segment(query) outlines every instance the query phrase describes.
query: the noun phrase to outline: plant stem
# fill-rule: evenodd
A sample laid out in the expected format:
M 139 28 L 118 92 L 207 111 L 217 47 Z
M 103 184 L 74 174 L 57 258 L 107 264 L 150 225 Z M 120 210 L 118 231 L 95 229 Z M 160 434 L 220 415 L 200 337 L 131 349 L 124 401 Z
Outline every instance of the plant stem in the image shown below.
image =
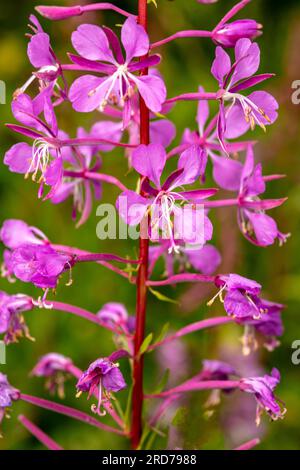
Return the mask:
M 260 439 L 256 438 L 257 439 L 253 439 L 234 449 L 236 451 L 245 451 L 250 450 L 254 447 L 260 444 Z
M 50 450 L 56 451 L 63 450 L 63 448 L 58 444 L 49 436 L 45 433 L 42 430 L 26 417 L 24 415 L 20 415 L 19 414 L 18 419 L 23 426 L 39 441 L 47 448 Z
M 149 239 L 146 237 L 140 237 L 139 244 L 139 255 L 140 265 L 137 280 L 136 320 L 136 330 L 134 340 L 133 382 L 131 436 L 131 445 L 133 449 L 137 448 L 139 444 L 142 432 L 143 390 L 143 356 L 139 354 L 140 349 L 144 339 L 145 333 L 147 294 L 148 261 L 149 247 Z M 140 96 L 140 143 L 145 145 L 149 144 L 149 111 L 143 99 Z M 138 5 L 138 21 L 147 31 L 147 0 L 139 0 Z M 145 75 L 149 72 L 143 69 L 142 74 Z
M 153 49 L 159 47 L 179 38 L 197 38 L 202 37 L 200 38 L 206 37 L 210 38 L 213 34 L 209 31 L 193 30 L 187 30 L 185 31 L 180 31 L 168 37 L 156 42 L 151 45 L 151 49 Z
M 105 431 L 115 433 L 120 435 L 124 435 L 124 432 L 120 430 L 104 424 L 93 417 L 83 412 L 73 408 L 51 401 L 22 393 L 20 396 L 21 400 L 39 407 L 45 409 L 61 414 L 80 421 Z

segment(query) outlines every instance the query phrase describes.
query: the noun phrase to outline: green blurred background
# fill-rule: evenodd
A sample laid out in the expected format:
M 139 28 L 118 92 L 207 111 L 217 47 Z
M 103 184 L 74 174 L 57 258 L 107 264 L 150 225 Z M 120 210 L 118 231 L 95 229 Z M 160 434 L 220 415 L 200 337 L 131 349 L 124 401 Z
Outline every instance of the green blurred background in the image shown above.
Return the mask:
M 222 405 L 210 419 L 203 415 L 203 403 L 206 397 L 199 393 L 188 398 L 187 409 L 176 421 L 175 431 L 180 437 L 182 447 L 194 449 L 220 449 L 237 444 L 247 436 L 254 437 L 261 432 L 263 437 L 260 449 L 300 449 L 300 401 L 299 396 L 300 368 L 291 364 L 291 343 L 300 338 L 299 313 L 300 301 L 299 210 L 300 107 L 291 103 L 292 82 L 300 78 L 300 6 L 297 0 L 278 2 L 271 0 L 254 0 L 239 16 L 253 18 L 264 24 L 264 35 L 258 40 L 262 50 L 261 71 L 276 72 L 276 77 L 265 85 L 265 89 L 272 92 L 280 103 L 280 118 L 265 135 L 258 130 L 259 143 L 256 149 L 256 157 L 264 163 L 264 174 L 283 173 L 288 177 L 269 185 L 268 196 L 277 197 L 288 196 L 288 203 L 272 212 L 283 232 L 291 232 L 292 236 L 284 247 L 273 246 L 267 249 L 259 249 L 247 244 L 236 227 L 234 208 L 212 214 L 215 229 L 214 242 L 223 253 L 222 272 L 237 272 L 262 283 L 266 298 L 288 304 L 284 313 L 285 333 L 281 345 L 274 353 L 260 352 L 260 360 L 267 372 L 274 365 L 282 371 L 282 381 L 276 392 L 286 404 L 288 412 L 284 420 L 270 425 L 264 417 L 263 430 L 257 432 L 250 423 L 247 430 L 237 427 L 234 436 L 228 425 L 228 416 L 242 416 L 236 401 L 224 396 Z M 9 375 L 10 381 L 24 392 L 47 397 L 41 380 L 27 377 L 40 355 L 54 351 L 70 356 L 79 367 L 84 368 L 97 357 L 108 355 L 114 347 L 109 334 L 70 315 L 52 311 L 37 310 L 26 315 L 31 334 L 37 340 L 33 343 L 25 339 L 7 349 L 7 364 L 0 369 Z M 97 251 L 115 251 L 120 254 L 134 256 L 137 248 L 133 243 L 97 240 L 95 231 L 97 220 L 94 210 L 87 224 L 76 230 L 71 218 L 71 206 L 68 202 L 58 206 L 37 200 L 37 186 L 12 173 L 2 164 L 0 174 L 1 221 L 7 218 L 20 218 L 44 231 L 52 241 Z M 0 138 L 1 155 L 19 139 L 4 127 L 4 122 L 12 122 L 10 103 L 13 91 L 25 82 L 32 70 L 26 55 L 27 40 L 24 36 L 29 15 L 38 1 L 0 1 L 0 78 L 7 84 L 7 104 L 0 106 L 1 117 Z M 10 419 L 3 422 L 3 437 L 0 441 L 0 449 L 38 449 L 43 448 L 17 422 L 17 415 L 23 412 L 67 449 L 85 449 L 126 448 L 127 443 L 123 440 L 58 415 L 21 403 L 15 403 Z M 187 91 L 196 91 L 199 83 L 212 92 L 216 85 L 209 72 L 215 49 L 209 40 L 184 39 L 164 46 L 161 69 L 168 87 L 169 97 Z M 124 302 L 130 313 L 134 312 L 135 288 L 99 266 L 84 265 L 75 270 L 73 287 L 66 288 L 61 282 L 56 298 L 97 312 L 104 303 L 111 301 Z M 222 0 L 213 5 L 200 5 L 194 0 L 158 0 L 158 9 L 150 6 L 150 34 L 153 40 L 167 36 L 180 29 L 210 29 L 235 2 Z M 198 286 L 190 288 L 181 286 L 177 290 L 165 288 L 161 291 L 168 296 L 180 295 L 181 306 L 162 303 L 150 295 L 147 331 L 158 331 L 168 321 L 172 329 L 216 313 L 223 314 L 221 305 L 217 304 L 208 313 L 204 300 L 212 293 Z M 241 359 L 239 340 L 241 329 L 233 325 L 214 331 L 193 335 L 184 341 L 189 366 L 182 369 L 182 375 L 196 373 L 199 369 L 203 358 L 231 357 L 241 370 L 248 370 L 253 359 Z M 41 19 L 44 29 L 50 33 L 56 54 L 63 60 L 66 51 L 71 51 L 70 34 L 80 21 L 111 25 L 122 22 L 116 14 L 93 14 L 66 22 L 54 23 Z M 74 114 L 68 104 L 59 113 L 60 127 L 74 136 L 77 124 L 87 128 L 97 119 L 96 115 Z M 133 187 L 135 183 L 134 175 L 127 172 L 127 164 L 119 150 L 104 157 L 104 172 L 111 172 Z M 185 127 L 194 128 L 196 104 L 177 104 L 170 117 L 178 127 L 177 143 Z M 148 355 L 146 362 L 145 387 L 150 391 L 161 376 L 160 356 Z M 89 406 L 84 397 L 75 400 L 73 380 L 66 385 L 66 402 L 89 412 Z M 22 292 L 37 295 L 36 289 L 18 282 L 12 285 L 0 279 L 0 289 L 13 293 Z M 103 201 L 114 201 L 118 193 L 114 188 L 104 186 Z M 133 11 L 137 9 L 137 1 L 119 1 L 115 4 Z M 165 439 L 158 439 L 154 446 L 163 449 Z M 68 6 L 73 3 L 66 0 L 55 3 Z M 122 392 L 121 402 L 125 403 L 127 392 Z M 251 421 L 255 419 L 253 410 Z

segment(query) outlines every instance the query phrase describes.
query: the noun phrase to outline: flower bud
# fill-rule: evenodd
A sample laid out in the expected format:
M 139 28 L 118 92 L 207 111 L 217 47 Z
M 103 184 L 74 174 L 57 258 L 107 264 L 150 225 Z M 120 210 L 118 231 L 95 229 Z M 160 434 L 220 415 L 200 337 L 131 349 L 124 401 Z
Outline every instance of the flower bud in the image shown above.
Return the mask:
M 239 39 L 246 38 L 252 40 L 261 35 L 262 33 L 262 25 L 258 23 L 254 20 L 245 19 L 243 20 L 238 20 L 231 23 L 219 25 L 216 27 L 212 34 L 212 38 L 214 42 L 224 47 L 234 47 Z

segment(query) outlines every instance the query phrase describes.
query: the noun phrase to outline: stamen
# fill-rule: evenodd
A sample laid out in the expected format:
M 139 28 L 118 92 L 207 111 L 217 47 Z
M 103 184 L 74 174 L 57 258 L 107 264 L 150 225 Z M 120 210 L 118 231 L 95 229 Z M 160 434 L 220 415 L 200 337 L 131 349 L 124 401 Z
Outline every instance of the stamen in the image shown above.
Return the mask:
M 207 302 L 207 306 L 211 306 L 214 302 L 216 299 L 217 298 L 219 297 L 221 303 L 224 303 L 223 296 L 222 298 L 222 293 L 225 289 L 227 287 L 226 282 L 223 286 L 211 300 Z

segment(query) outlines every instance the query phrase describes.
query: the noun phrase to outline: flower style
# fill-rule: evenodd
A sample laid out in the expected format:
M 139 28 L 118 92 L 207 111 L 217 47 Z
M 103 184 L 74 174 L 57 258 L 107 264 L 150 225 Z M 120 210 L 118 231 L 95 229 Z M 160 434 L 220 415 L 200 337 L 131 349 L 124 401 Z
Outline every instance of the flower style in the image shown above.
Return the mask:
M 117 392 L 126 388 L 126 384 L 118 364 L 114 362 L 120 358 L 125 357 L 129 354 L 125 350 L 120 350 L 113 353 L 107 358 L 100 358 L 93 362 L 80 378 L 76 386 L 78 392 L 77 396 L 80 396 L 82 392 L 88 392 L 88 400 L 98 388 L 98 405 L 92 405 L 91 410 L 95 413 L 103 417 L 106 413 L 106 411 L 101 409 L 102 403 L 109 401 L 111 392 Z
M 240 91 L 250 88 L 273 76 L 268 74 L 255 75 L 259 67 L 260 61 L 260 50 L 258 45 L 245 38 L 238 41 L 235 47 L 235 61 L 233 65 L 228 54 L 219 45 L 216 49 L 216 57 L 213 63 L 211 71 L 213 75 L 219 83 L 220 89 L 218 93 L 218 97 L 220 101 L 220 108 L 218 120 L 218 137 L 224 151 L 228 153 L 224 139 L 227 127 L 233 131 L 227 133 L 227 138 L 234 138 L 236 134 L 249 129 L 254 129 L 255 125 L 258 125 L 265 130 L 265 126 L 275 122 L 277 115 L 278 104 L 272 95 L 266 92 L 260 91 L 256 91 L 247 96 L 242 95 Z M 225 102 L 230 102 L 231 106 L 227 109 L 225 107 Z
M 85 69 L 103 74 L 104 78 L 91 75 L 84 75 L 74 81 L 70 89 L 69 96 L 75 110 L 82 112 L 88 112 L 98 109 L 102 112 L 108 103 L 117 104 L 124 106 L 124 127 L 128 122 L 128 115 L 130 118 L 130 99 L 134 93 L 134 87 L 137 87 L 148 108 L 155 113 L 159 112 L 166 97 L 166 91 L 164 83 L 160 77 L 153 75 L 137 76 L 132 72 L 141 71 L 147 67 L 156 65 L 160 60 L 160 56 L 154 55 L 137 62 L 133 59 L 146 56 L 149 50 L 149 38 L 143 27 L 137 24 L 133 17 L 129 17 L 122 26 L 121 39 L 126 55 L 125 59 L 119 41 L 114 32 L 107 28 L 103 28 L 90 24 L 81 24 L 72 35 L 72 44 L 81 57 L 70 55 L 72 61 Z
M 66 90 L 65 92 L 66 85 L 64 80 L 64 89 L 61 89 L 57 82 L 58 78 L 63 76 L 61 66 L 51 46 L 49 35 L 43 31 L 42 27 L 37 19 L 33 14 L 29 18 L 31 23 L 29 26 L 33 33 L 28 35 L 30 39 L 27 50 L 27 54 L 31 64 L 36 70 L 21 88 L 17 89 L 14 94 L 15 99 L 19 95 L 24 93 L 34 80 L 38 79 L 40 92 L 51 85 L 51 93 L 54 89 L 54 85 L 59 90 L 58 98 L 66 99 Z
M 33 309 L 33 304 L 31 298 L 22 294 L 10 295 L 0 290 L 0 334 L 4 334 L 4 342 L 7 344 L 17 342 L 20 337 L 24 336 L 31 339 L 27 325 L 25 323 L 22 313 Z
M 119 212 L 124 221 L 130 225 L 136 225 L 141 222 L 147 211 L 151 212 L 151 238 L 157 237 L 157 229 L 162 228 L 164 232 L 164 237 L 170 240 L 170 246 L 169 251 L 179 252 L 179 248 L 174 239 L 173 229 L 180 232 L 175 237 L 183 239 L 187 242 L 204 244 L 206 239 L 211 239 L 212 230 L 207 237 L 204 229 L 201 233 L 195 233 L 199 212 L 204 212 L 197 210 L 185 210 L 176 205 L 176 201 L 185 202 L 191 202 L 195 205 L 203 199 L 216 194 L 216 189 L 205 189 L 175 192 L 175 189 L 187 184 L 191 184 L 198 180 L 203 170 L 203 162 L 200 149 L 194 146 L 182 153 L 178 161 L 178 169 L 171 174 L 162 185 L 161 178 L 167 159 L 165 149 L 160 144 L 150 144 L 149 146 L 141 145 L 132 153 L 132 167 L 145 178 L 141 188 L 143 196 L 139 195 L 133 191 L 127 190 L 120 195 L 117 202 Z M 170 217 L 176 213 L 177 224 L 175 228 Z M 150 186 L 148 179 L 156 186 Z M 205 230 L 205 217 L 203 217 L 203 225 Z
M 58 130 L 56 118 L 51 99 L 51 85 L 33 99 L 24 93 L 19 95 L 12 103 L 12 110 L 14 117 L 23 125 L 18 125 L 8 124 L 7 126 L 13 130 L 26 136 L 34 140 L 32 147 L 28 144 L 24 142 L 18 143 L 12 146 L 6 153 L 4 157 L 4 163 L 8 166 L 10 171 L 17 173 L 24 174 L 26 179 L 31 173 L 33 181 L 40 183 L 39 193 L 39 197 L 42 197 L 44 189 L 44 184 L 53 187 L 47 196 L 49 198 L 61 180 L 63 171 L 62 158 L 59 150 L 53 142 L 57 136 Z M 45 121 L 41 120 L 40 113 L 44 114 Z
M 104 323 L 112 327 L 116 327 L 122 331 L 128 334 L 132 334 L 135 329 L 135 316 L 129 316 L 126 308 L 123 304 L 115 302 L 111 302 L 105 304 L 99 311 L 96 316 Z
M 1 373 L 0 374 L 0 424 L 5 416 L 8 416 L 7 409 L 7 408 L 12 406 L 12 402 L 18 400 L 20 396 L 20 392 L 16 389 L 10 385 L 7 379 L 7 376 Z
M 79 147 L 63 147 L 61 152 L 64 168 L 63 176 L 60 183 L 52 193 L 51 200 L 52 204 L 59 204 L 69 197 L 73 197 L 73 210 L 72 215 L 75 220 L 78 212 L 82 215 L 77 223 L 78 227 L 87 221 L 92 209 L 92 199 L 93 193 L 96 200 L 101 199 L 102 189 L 101 182 L 97 180 L 97 173 L 101 166 L 101 160 L 98 154 L 100 152 L 108 152 L 113 149 L 113 145 L 103 144 L 94 145 L 82 145 Z M 92 126 L 88 133 L 81 127 L 77 129 L 77 138 L 88 140 L 88 138 L 106 139 L 119 142 L 122 135 L 121 124 L 110 121 L 99 121 Z M 67 140 L 68 136 L 65 132 L 59 131 L 57 137 L 63 140 Z
M 254 394 L 257 404 L 256 424 L 259 425 L 260 423 L 261 416 L 264 411 L 270 416 L 272 420 L 277 420 L 280 418 L 282 419 L 286 411 L 285 409 L 282 410 L 278 403 L 279 399 L 274 396 L 274 390 L 280 381 L 280 372 L 275 368 L 271 371 L 271 375 L 265 375 L 262 377 L 255 377 L 245 378 L 241 379 L 241 389 L 246 392 Z
M 60 354 L 56 353 L 49 353 L 41 357 L 31 372 L 31 376 L 42 377 L 46 377 L 46 389 L 49 390 L 50 394 L 53 394 L 57 391 L 59 397 L 62 399 L 64 398 L 64 384 L 68 375 L 69 369 L 73 364 L 72 360 Z

